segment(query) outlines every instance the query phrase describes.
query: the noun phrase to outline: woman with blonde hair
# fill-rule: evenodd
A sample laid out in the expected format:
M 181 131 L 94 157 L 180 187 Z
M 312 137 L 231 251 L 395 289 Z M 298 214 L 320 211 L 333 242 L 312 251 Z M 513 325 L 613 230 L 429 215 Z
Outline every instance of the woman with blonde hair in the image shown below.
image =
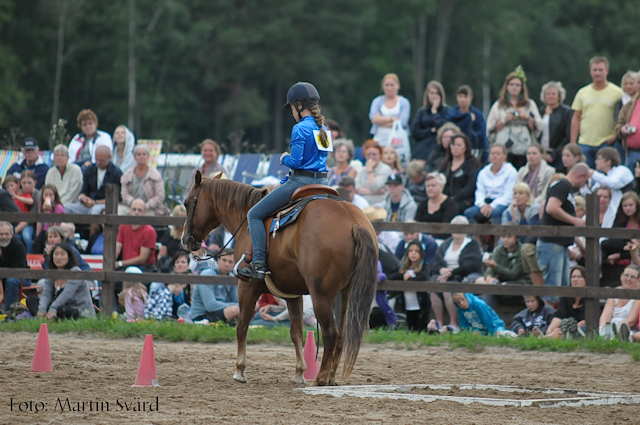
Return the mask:
M 114 131 L 113 136 L 114 150 L 112 156 L 111 162 L 122 171 L 123 174 L 136 164 L 133 151 L 136 141 L 134 134 L 124 125 L 119 125 Z
M 221 155 L 221 150 L 219 145 L 212 139 L 205 139 L 200 145 L 202 158 L 199 162 L 199 165 L 193 171 L 190 178 L 189 188 L 191 187 L 194 181 L 196 172 L 200 171 L 204 177 L 210 177 L 221 172 L 225 173 L 224 167 L 218 163 L 218 159 Z
M 136 163 L 135 167 L 131 167 L 121 178 L 121 190 L 122 204 L 118 211 L 120 215 L 125 215 L 134 200 L 139 199 L 143 200 L 147 211 L 147 215 L 163 216 L 168 215 L 169 211 L 164 204 L 165 193 L 164 184 L 162 177 L 156 168 L 149 164 L 149 158 L 150 154 L 148 146 L 144 144 L 135 145 L 134 152 L 134 156 Z
M 556 167 L 561 165 L 563 148 L 570 142 L 570 126 L 573 113 L 570 107 L 563 103 L 566 97 L 566 91 L 560 81 L 550 81 L 542 86 L 540 98 L 542 103 L 538 111 L 542 117 L 542 126 L 538 140 L 544 149 L 544 157 L 548 164 Z
M 426 175 L 425 188 L 427 196 L 427 200 L 420 202 L 417 208 L 415 219 L 418 222 L 449 223 L 457 213 L 458 209 L 457 205 L 454 199 L 444 194 L 443 190 L 446 184 L 446 178 L 444 174 L 436 172 Z M 433 234 L 432 236 L 437 239 L 445 239 L 449 236 L 446 234 Z
M 399 121 L 404 129 L 407 130 L 409 126 L 409 120 L 411 109 L 411 105 L 408 99 L 398 94 L 400 87 L 400 82 L 398 76 L 394 73 L 387 73 L 382 80 L 382 90 L 384 94 L 377 96 L 371 103 L 369 114 L 369 118 L 372 124 L 370 132 L 374 140 L 386 147 L 389 143 L 389 138 L 394 121 Z
M 490 139 L 491 143 L 504 146 L 508 151 L 508 160 L 518 169 L 526 163 L 526 154 L 527 150 L 537 136 L 542 127 L 542 120 L 539 114 L 537 106 L 533 100 L 529 99 L 526 84 L 526 77 L 523 68 L 518 66 L 515 71 L 507 75 L 501 91 L 499 100 L 494 103 L 487 118 L 487 134 Z
M 432 151 L 436 148 L 438 131 L 446 122 L 446 116 L 449 111 L 446 101 L 445 91 L 441 83 L 437 81 L 430 81 L 425 89 L 423 105 L 417 112 L 411 125 L 411 134 L 414 140 L 413 152 L 412 153 L 414 159 L 426 161 Z
M 540 204 L 534 201 L 529 185 L 524 182 L 519 182 L 514 185 L 513 192 L 513 200 L 508 208 L 502 213 L 501 224 L 505 224 L 509 222 L 513 222 L 520 225 L 535 225 L 539 219 Z M 524 241 L 525 237 L 520 237 L 521 241 Z

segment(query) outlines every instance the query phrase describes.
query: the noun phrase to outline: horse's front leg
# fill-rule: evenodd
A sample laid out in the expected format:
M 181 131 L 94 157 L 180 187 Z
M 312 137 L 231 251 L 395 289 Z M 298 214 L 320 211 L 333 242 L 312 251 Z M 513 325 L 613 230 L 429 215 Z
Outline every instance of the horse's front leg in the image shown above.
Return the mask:
M 236 372 L 232 377 L 236 382 L 246 383 L 246 377 L 243 375 L 246 367 L 246 343 L 248 328 L 250 322 L 254 315 L 256 302 L 263 291 L 263 286 L 255 281 L 250 282 L 239 282 L 238 292 L 239 306 L 240 311 L 236 331 L 238 352 L 237 353 Z
M 292 380 L 292 383 L 297 384 L 303 384 L 305 381 L 303 374 L 306 369 L 306 364 L 303 355 L 303 302 L 302 297 L 296 297 L 298 298 L 287 299 L 287 304 L 289 312 L 290 322 L 290 335 L 295 347 L 296 355 L 296 372 L 295 376 Z

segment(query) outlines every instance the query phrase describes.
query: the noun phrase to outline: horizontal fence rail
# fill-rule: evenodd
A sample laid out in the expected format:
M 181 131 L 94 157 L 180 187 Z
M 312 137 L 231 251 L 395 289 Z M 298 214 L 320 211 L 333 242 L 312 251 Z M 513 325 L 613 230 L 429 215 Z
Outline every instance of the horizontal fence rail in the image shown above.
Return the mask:
M 465 292 L 484 294 L 522 296 L 527 295 L 542 296 L 581 297 L 585 302 L 587 330 L 592 333 L 597 331 L 599 315 L 599 298 L 617 298 L 640 299 L 640 290 L 625 290 L 599 286 L 600 261 L 599 238 L 625 239 L 640 238 L 640 230 L 618 228 L 614 229 L 601 229 L 597 224 L 599 204 L 596 195 L 587 195 L 588 222 L 586 227 L 558 226 L 514 226 L 507 229 L 511 235 L 544 237 L 584 237 L 586 249 L 585 257 L 587 273 L 587 285 L 581 288 L 521 285 L 488 285 L 452 282 L 384 281 L 377 286 L 382 290 L 428 292 Z M 78 224 L 103 224 L 105 237 L 103 263 L 103 271 L 39 270 L 0 268 L 0 279 L 11 277 L 35 280 L 43 278 L 60 279 L 84 279 L 101 281 L 105 293 L 113 292 L 113 282 L 130 281 L 135 275 L 135 281 L 147 283 L 154 282 L 196 284 L 214 284 L 237 285 L 238 280 L 230 276 L 205 276 L 158 273 L 129 274 L 122 271 L 115 271 L 115 250 L 117 226 L 123 224 L 164 226 L 168 225 L 181 226 L 186 219 L 178 217 L 120 216 L 116 214 L 118 202 L 117 185 L 107 184 L 105 215 L 56 214 L 0 212 L 0 220 L 14 223 L 28 219 L 29 223 L 42 222 L 70 222 Z M 503 235 L 508 231 L 504 226 L 487 224 L 454 225 L 447 223 L 408 223 L 374 222 L 375 231 L 392 231 L 434 234 L 462 233 L 472 235 Z M 106 316 L 111 316 L 113 297 L 102 297 L 102 313 Z

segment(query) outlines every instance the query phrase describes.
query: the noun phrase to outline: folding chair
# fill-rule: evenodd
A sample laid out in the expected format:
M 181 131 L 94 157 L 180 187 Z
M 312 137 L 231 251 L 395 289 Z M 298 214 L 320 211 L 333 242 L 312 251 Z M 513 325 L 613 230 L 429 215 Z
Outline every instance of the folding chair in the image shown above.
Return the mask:
M 267 175 L 275 177 L 281 179 L 290 171 L 289 167 L 285 166 L 280 163 L 280 159 L 281 153 L 270 154 L 270 162 L 268 170 Z
M 232 178 L 234 181 L 241 182 L 246 184 L 250 184 L 257 176 L 257 171 L 263 154 L 241 154 L 238 159 L 236 163 Z

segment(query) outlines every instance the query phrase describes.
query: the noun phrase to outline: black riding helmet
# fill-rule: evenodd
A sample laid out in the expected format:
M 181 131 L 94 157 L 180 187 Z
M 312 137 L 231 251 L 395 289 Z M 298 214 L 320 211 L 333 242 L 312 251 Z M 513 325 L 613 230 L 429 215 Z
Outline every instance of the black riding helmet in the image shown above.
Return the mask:
M 305 82 L 298 82 L 290 88 L 287 94 L 287 102 L 283 107 L 283 109 L 290 109 L 290 104 L 295 101 L 299 101 L 301 103 L 301 107 L 294 103 L 294 105 L 298 114 L 313 104 L 318 104 L 320 100 L 320 96 L 316 88 L 312 84 Z

